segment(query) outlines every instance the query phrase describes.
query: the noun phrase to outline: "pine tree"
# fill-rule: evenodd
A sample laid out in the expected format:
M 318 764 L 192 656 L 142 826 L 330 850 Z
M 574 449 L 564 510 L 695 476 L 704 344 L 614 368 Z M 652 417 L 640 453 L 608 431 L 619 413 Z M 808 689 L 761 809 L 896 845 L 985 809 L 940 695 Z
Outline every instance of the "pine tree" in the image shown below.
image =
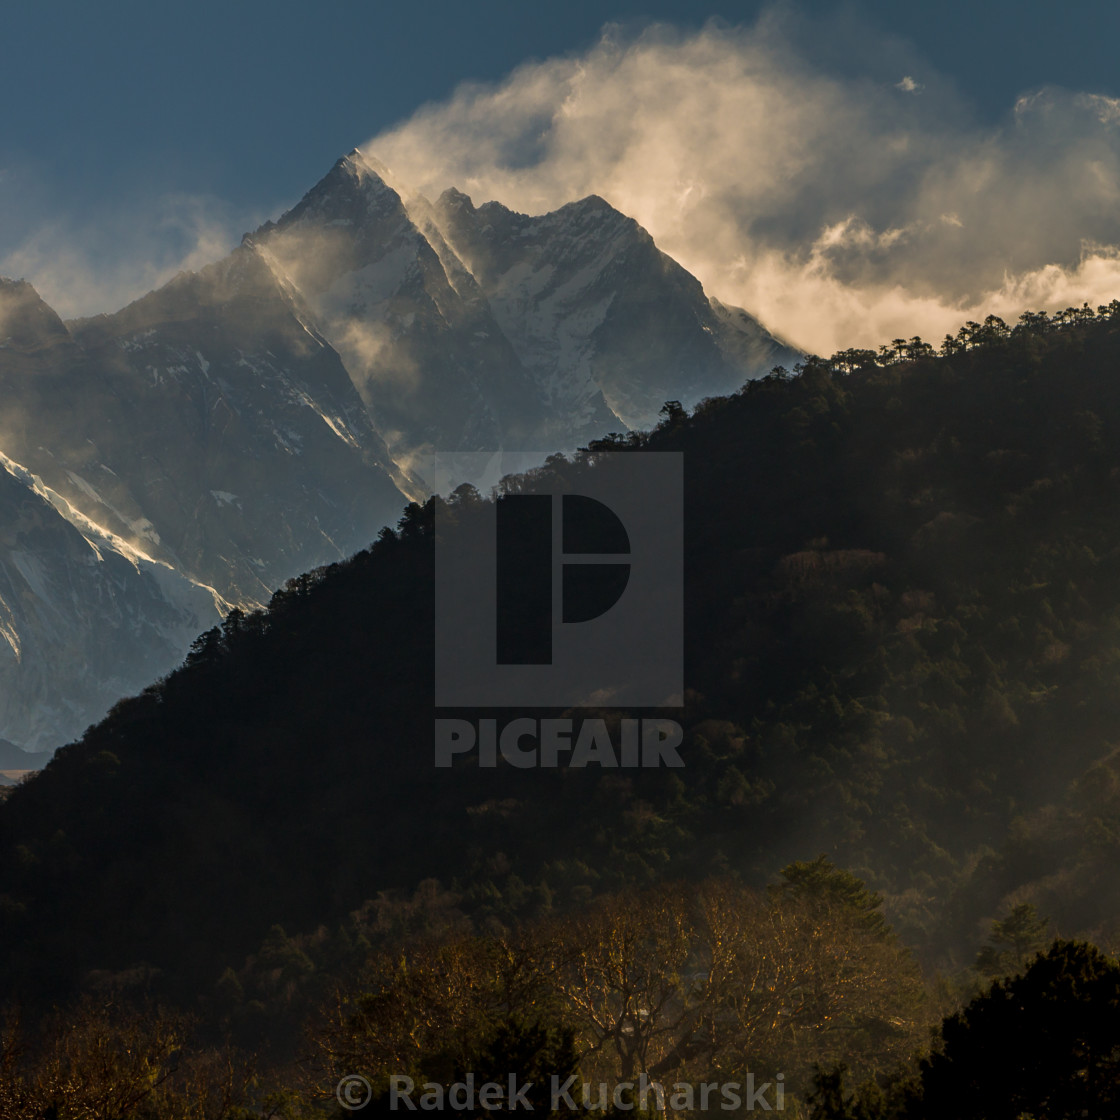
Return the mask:
M 993 921 L 989 935 L 989 944 L 983 947 L 977 957 L 975 968 L 988 977 L 1002 976 L 1021 971 L 1033 954 L 1045 946 L 1048 919 L 1038 915 L 1036 909 L 1032 904 L 1026 903 L 1014 907 L 1004 919 Z

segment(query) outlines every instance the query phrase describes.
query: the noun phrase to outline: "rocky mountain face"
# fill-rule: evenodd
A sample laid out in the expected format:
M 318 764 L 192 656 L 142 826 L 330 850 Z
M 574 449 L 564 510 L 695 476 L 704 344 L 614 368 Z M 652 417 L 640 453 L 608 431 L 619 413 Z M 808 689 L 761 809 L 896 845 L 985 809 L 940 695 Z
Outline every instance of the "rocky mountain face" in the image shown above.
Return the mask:
M 431 457 L 438 452 L 572 447 L 620 425 L 600 395 L 579 415 L 556 425 L 545 397 L 502 330 L 479 284 L 430 223 L 421 231 L 398 193 L 355 154 L 341 162 L 297 207 L 250 239 L 308 300 L 325 335 L 338 350 L 395 460 L 431 487 Z
M 676 399 L 689 408 L 703 397 L 733 393 L 748 378 L 801 357 L 779 343 L 745 312 L 734 315 L 705 296 L 700 282 L 657 248 L 647 231 L 594 195 L 537 218 L 518 214 L 493 201 L 476 208 L 465 194 L 449 189 L 431 210 L 433 223 L 469 268 L 489 301 L 497 321 L 538 388 L 550 417 L 571 409 L 590 420 L 599 401 L 603 401 L 626 429 L 647 429 L 655 425 L 665 400 Z
M 28 285 L 8 285 L 22 328 L 0 352 L 0 449 L 38 475 L 77 511 L 146 555 L 216 588 L 231 602 L 264 602 L 279 583 L 310 566 L 347 555 L 399 514 L 403 498 L 392 478 L 396 473 L 336 352 L 301 319 L 295 298 L 252 249 L 242 248 L 196 275 L 183 275 L 116 314 L 63 325 Z
M 734 391 L 747 379 L 800 358 L 745 313 L 707 299 L 699 282 L 658 249 L 642 227 L 594 195 L 539 217 L 518 214 L 493 201 L 477 208 L 463 193 L 449 189 L 434 204 L 394 183 L 390 171 L 355 151 L 343 159 L 294 209 L 248 238 L 305 298 L 325 336 L 341 355 L 395 461 L 429 485 L 433 452 L 509 450 L 570 451 L 607 432 L 652 427 L 667 398 L 690 406 L 704 397 Z
M 150 559 L 87 520 L 22 466 L 0 455 L 0 722 L 5 738 L 30 748 L 51 747 L 75 737 L 123 696 L 136 692 L 179 665 L 192 638 L 221 619 L 228 606 L 212 589 L 194 582 L 168 565 Z M 33 766 L 44 759 L 24 759 L 7 751 L 6 767 Z
M 25 495 L 0 507 L 0 535 L 8 548 L 12 639 L 0 651 L 10 662 L 0 674 L 0 735 L 24 747 L 58 746 L 101 715 L 109 705 L 180 663 L 191 639 L 221 616 L 216 606 L 263 604 L 289 576 L 354 553 L 397 517 L 406 500 L 384 448 L 338 355 L 302 318 L 297 298 L 250 247 L 196 274 L 183 276 L 114 315 L 64 325 L 27 284 L 0 285 L 0 447 L 38 496 L 38 513 L 28 522 Z M 45 583 L 24 578 L 31 568 L 56 573 Z M 203 599 L 182 593 L 197 586 L 209 589 Z
M 698 281 L 658 250 L 642 227 L 594 196 L 534 218 L 449 190 L 433 203 L 394 183 L 388 170 L 353 151 L 287 213 L 248 236 L 228 257 L 196 273 L 185 273 L 117 313 L 64 323 L 25 282 L 0 281 L 0 450 L 6 458 L 0 482 L 1 599 L 0 736 L 27 748 L 57 745 L 180 659 L 191 639 L 229 605 L 262 605 L 287 578 L 355 552 L 434 486 L 434 453 L 571 450 L 611 431 L 652 426 L 667 398 L 689 405 L 799 357 L 744 312 L 707 299 Z
M 294 294 L 252 247 L 245 246 L 196 275 L 184 275 L 114 315 L 74 324 L 72 334 L 113 395 L 112 415 L 100 412 L 87 442 L 96 445 L 101 481 L 109 470 L 119 484 L 96 486 L 98 507 L 84 512 L 118 532 L 141 521 L 152 524 L 144 539 L 175 566 L 217 587 L 228 599 L 243 603 L 263 602 L 287 578 L 368 545 L 383 525 L 398 518 L 405 499 L 393 479 L 397 474 L 336 351 L 317 332 Z

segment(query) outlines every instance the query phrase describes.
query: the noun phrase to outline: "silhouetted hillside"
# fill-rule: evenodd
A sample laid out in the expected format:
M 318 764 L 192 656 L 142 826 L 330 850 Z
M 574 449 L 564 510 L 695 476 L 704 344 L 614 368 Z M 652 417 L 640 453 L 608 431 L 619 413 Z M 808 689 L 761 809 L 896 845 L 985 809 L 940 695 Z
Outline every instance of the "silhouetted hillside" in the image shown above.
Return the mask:
M 238 966 L 277 922 L 290 931 L 335 924 L 365 900 L 433 878 L 452 887 L 469 917 L 499 924 L 584 902 L 595 893 L 729 871 L 758 884 L 790 861 L 825 851 L 885 892 L 891 917 L 905 938 L 943 956 L 970 947 L 1008 895 L 1036 897 L 1068 932 L 1106 930 L 1120 906 L 1111 878 L 1120 827 L 1120 762 L 1113 758 L 1120 711 L 1120 303 L 1094 312 L 969 325 L 937 354 L 916 339 L 878 353 L 852 351 L 747 384 L 736 396 L 704 402 L 690 415 L 670 403 L 656 432 L 593 444 L 591 450 L 674 450 L 685 454 L 686 686 L 684 769 L 647 771 L 478 769 L 471 756 L 443 771 L 432 766 L 432 507 L 410 507 L 399 527 L 355 558 L 291 582 L 264 613 L 234 616 L 198 640 L 184 669 L 125 703 L 0 806 L 5 983 L 31 993 L 64 992 L 92 971 L 151 966 L 180 997 L 211 989 L 226 965 Z M 576 487 L 589 457 L 548 466 Z M 453 516 L 473 518 L 477 498 L 460 491 Z

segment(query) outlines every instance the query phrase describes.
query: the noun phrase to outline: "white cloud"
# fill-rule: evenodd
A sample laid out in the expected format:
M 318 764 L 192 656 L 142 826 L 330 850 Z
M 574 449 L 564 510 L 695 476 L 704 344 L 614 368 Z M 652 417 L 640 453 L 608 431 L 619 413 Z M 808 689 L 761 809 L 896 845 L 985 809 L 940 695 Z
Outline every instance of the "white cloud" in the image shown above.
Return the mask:
M 701 278 L 710 294 L 748 308 L 786 337 L 820 352 L 920 333 L 935 342 L 966 319 L 1075 302 L 1106 302 L 1120 294 L 1120 265 L 1112 247 L 1120 244 L 1120 101 L 1046 87 L 1021 98 L 997 128 L 968 123 L 947 83 L 923 69 L 923 85 L 908 76 L 914 59 L 892 40 L 869 44 L 860 28 L 859 58 L 875 58 L 883 73 L 907 74 L 900 83 L 827 70 L 807 43 L 814 29 L 772 12 L 751 29 L 708 28 L 686 35 L 655 27 L 626 42 L 612 27 L 586 55 L 525 64 L 500 84 L 463 86 L 445 103 L 430 105 L 365 146 L 405 182 L 430 195 L 454 184 L 480 202 L 494 198 L 525 212 L 541 212 L 590 193 L 598 193 L 647 227 L 661 246 Z

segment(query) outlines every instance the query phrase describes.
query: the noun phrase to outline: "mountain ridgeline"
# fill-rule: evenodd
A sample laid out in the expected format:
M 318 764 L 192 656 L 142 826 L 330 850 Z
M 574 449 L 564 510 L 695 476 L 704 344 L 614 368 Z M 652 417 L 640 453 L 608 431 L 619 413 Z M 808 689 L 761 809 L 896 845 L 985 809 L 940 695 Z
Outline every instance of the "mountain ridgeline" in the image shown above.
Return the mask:
M 179 998 L 211 990 L 227 967 L 239 968 L 277 922 L 295 932 L 334 927 L 369 900 L 411 897 L 423 882 L 440 881 L 469 920 L 491 930 L 580 906 L 596 895 L 677 880 L 729 875 L 758 886 L 791 861 L 825 852 L 882 891 L 895 929 L 929 961 L 958 962 L 1010 902 L 1032 901 L 1064 930 L 1115 945 L 1120 934 L 1120 894 L 1114 873 L 1120 822 L 1120 380 L 1120 302 L 1106 308 L 969 325 L 936 352 L 919 340 L 812 360 L 686 410 L 671 401 L 654 431 L 592 441 L 586 452 L 539 467 L 573 492 L 602 452 L 681 451 L 685 470 L 685 684 L 683 768 L 655 770 L 479 768 L 473 755 L 444 770 L 433 766 L 433 500 L 415 505 L 368 550 L 289 582 L 262 611 L 236 612 L 196 641 L 183 668 L 125 702 L 0 804 L 0 935 L 5 985 L 32 998 L 72 991 L 93 976 L 138 976 Z M 452 526 L 477 516 L 484 498 L 461 488 L 444 510 Z
M 694 403 L 799 357 L 744 313 L 708 300 L 697 281 L 658 250 L 645 230 L 598 198 L 584 199 L 547 216 L 529 217 L 451 191 L 433 203 L 392 187 L 389 172 L 355 152 L 343 159 L 288 213 L 251 234 L 222 261 L 176 278 L 116 313 L 64 323 L 26 282 L 0 281 L 0 482 L 0 634 L 0 735 L 26 748 L 50 748 L 75 737 L 119 697 L 139 689 L 180 662 L 191 639 L 232 607 L 261 606 L 286 579 L 364 548 L 412 500 L 431 493 L 436 452 L 570 451 L 597 437 L 651 424 L 667 396 Z M 131 649 L 111 659 L 89 657 L 90 648 Z

